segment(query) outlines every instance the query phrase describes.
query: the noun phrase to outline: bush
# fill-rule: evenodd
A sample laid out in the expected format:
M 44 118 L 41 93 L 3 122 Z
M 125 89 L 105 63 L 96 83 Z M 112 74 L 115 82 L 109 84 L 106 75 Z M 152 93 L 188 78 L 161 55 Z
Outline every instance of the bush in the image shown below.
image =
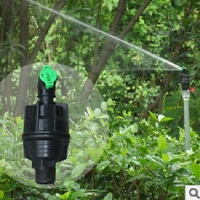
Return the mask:
M 142 199 L 157 200 L 163 199 L 170 200 L 175 199 L 182 200 L 184 195 L 184 186 L 189 184 L 194 185 L 200 184 L 200 167 L 199 163 L 200 159 L 200 153 L 199 137 L 195 132 L 191 130 L 191 150 L 185 153 L 184 129 L 179 128 L 179 136 L 177 138 L 170 136 L 170 128 L 166 125 L 174 119 L 167 117 L 150 113 L 148 120 L 142 120 L 138 123 L 132 123 L 131 112 L 123 112 L 121 116 L 115 117 L 110 123 L 110 131 L 107 143 L 103 151 L 103 154 L 97 164 L 88 173 L 78 180 L 66 180 L 62 187 L 49 190 L 47 189 L 29 187 L 18 183 L 10 178 L 6 174 L 9 166 L 5 164 L 5 158 L 1 157 L 0 164 L 0 199 L 48 199 L 52 200 L 61 199 L 76 200 L 74 199 L 109 200 L 113 199 L 122 200 L 144 200 Z M 5 131 L 4 123 L 18 124 L 19 127 L 22 122 L 19 118 L 15 118 L 4 116 L 4 119 L 1 119 L 1 156 L 5 155 L 6 141 L 9 148 L 12 141 L 5 139 L 3 144 L 2 138 Z M 90 124 L 95 123 L 96 118 L 101 116 L 95 111 L 89 110 L 85 117 L 87 118 L 77 125 L 80 129 Z M 93 150 L 93 155 L 98 155 L 99 148 Z M 77 173 L 83 169 L 76 167 Z M 114 109 L 109 108 L 110 112 Z

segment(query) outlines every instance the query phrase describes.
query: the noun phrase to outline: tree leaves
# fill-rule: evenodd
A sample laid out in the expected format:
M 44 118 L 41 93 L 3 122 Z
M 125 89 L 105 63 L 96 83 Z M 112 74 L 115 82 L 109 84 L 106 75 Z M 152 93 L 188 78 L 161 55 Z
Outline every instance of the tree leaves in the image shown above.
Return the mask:
M 103 200 L 113 200 L 113 198 L 112 193 L 108 193 L 104 198 Z

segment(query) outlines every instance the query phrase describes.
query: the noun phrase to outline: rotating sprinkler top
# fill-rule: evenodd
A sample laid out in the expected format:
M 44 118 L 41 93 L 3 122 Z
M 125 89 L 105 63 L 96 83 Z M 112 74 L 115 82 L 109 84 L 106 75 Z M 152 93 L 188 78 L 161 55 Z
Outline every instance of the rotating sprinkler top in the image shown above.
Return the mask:
M 190 84 L 191 79 L 187 68 L 186 67 L 182 67 L 182 71 L 181 78 L 180 83 L 181 81 L 182 90 L 186 91 L 189 90 Z
M 57 74 L 50 66 L 46 65 L 47 66 L 44 66 L 42 71 L 40 72 L 39 79 L 44 82 L 46 90 L 47 89 L 49 89 L 55 87 L 55 84 L 58 77 L 57 78 Z

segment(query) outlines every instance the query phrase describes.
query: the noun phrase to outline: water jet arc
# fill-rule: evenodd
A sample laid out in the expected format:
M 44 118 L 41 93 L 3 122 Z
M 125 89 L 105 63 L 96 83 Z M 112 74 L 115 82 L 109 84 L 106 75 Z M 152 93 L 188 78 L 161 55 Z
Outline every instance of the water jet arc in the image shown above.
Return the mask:
M 150 56 L 150 57 L 160 61 L 164 63 L 173 68 L 173 72 L 174 70 L 179 71 L 183 70 L 182 69 L 181 67 L 169 61 L 154 54 L 150 52 L 132 44 L 126 41 L 112 35 L 96 28 L 78 20 L 68 15 L 63 14 L 53 9 L 43 5 L 39 3 L 32 0 L 27 0 L 27 1 L 40 7 L 51 12 L 60 16 L 63 17 L 63 18 L 73 22 L 84 27 L 94 31 L 94 32 L 99 33 L 105 36 L 110 39 L 115 40 L 113 41 L 118 42 L 123 45 L 127 45 L 127 46 L 145 54 L 146 55 Z

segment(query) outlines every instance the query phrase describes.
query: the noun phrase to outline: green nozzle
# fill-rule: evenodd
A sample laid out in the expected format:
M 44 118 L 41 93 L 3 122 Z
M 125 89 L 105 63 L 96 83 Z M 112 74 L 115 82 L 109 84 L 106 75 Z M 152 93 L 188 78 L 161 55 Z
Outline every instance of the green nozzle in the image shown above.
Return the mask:
M 54 83 L 57 79 L 57 75 L 55 71 L 51 68 L 51 66 L 46 65 L 46 67 L 45 65 L 39 75 L 39 77 L 45 84 L 46 89 L 52 88 L 54 85 Z
M 183 70 L 186 70 L 188 69 L 184 66 L 181 67 L 183 72 Z

